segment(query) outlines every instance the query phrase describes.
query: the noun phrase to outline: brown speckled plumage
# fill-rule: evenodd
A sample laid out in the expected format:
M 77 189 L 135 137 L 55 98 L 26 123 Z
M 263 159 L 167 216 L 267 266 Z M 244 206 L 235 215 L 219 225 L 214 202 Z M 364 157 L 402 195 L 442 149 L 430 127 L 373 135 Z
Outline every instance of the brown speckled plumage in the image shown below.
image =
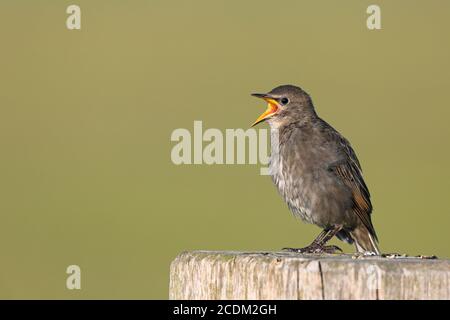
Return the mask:
M 349 142 L 326 122 L 317 115 L 309 95 L 301 89 L 294 86 L 286 85 L 275 88 L 267 94 L 256 96 L 271 99 L 279 103 L 277 112 L 266 119 L 271 128 L 271 137 L 272 151 L 270 165 L 270 174 L 281 195 L 292 212 L 306 222 L 312 223 L 324 229 L 321 235 L 308 247 L 301 249 L 291 249 L 303 252 L 325 252 L 332 246 L 325 246 L 326 241 L 335 235 L 340 239 L 350 243 L 355 243 L 356 247 L 359 252 L 369 251 L 378 254 L 377 237 L 371 219 L 372 206 L 369 191 L 363 179 L 361 167 L 356 155 Z M 287 103 L 280 103 L 283 98 Z

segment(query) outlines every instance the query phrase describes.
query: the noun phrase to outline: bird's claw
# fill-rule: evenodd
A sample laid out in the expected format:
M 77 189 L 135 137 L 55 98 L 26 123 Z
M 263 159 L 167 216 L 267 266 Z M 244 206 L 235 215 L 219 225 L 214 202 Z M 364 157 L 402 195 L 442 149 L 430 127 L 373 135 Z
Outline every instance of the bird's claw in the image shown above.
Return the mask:
M 317 254 L 325 253 L 329 254 L 333 254 L 337 252 L 338 251 L 343 252 L 343 250 L 337 246 L 333 245 L 324 246 L 318 245 L 309 245 L 309 246 L 302 248 L 284 248 L 281 250 L 286 251 L 298 253 Z

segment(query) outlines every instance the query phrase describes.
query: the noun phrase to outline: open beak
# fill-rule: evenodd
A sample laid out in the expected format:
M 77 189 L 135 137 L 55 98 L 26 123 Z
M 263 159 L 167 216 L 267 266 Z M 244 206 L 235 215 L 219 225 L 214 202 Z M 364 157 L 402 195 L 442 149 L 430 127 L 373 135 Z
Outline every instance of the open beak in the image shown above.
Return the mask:
M 263 94 L 253 93 L 252 96 L 263 99 L 268 102 L 268 106 L 265 112 L 260 115 L 252 125 L 252 127 L 265 120 L 270 117 L 278 111 L 279 107 L 279 105 L 277 101 L 269 95 L 267 94 Z

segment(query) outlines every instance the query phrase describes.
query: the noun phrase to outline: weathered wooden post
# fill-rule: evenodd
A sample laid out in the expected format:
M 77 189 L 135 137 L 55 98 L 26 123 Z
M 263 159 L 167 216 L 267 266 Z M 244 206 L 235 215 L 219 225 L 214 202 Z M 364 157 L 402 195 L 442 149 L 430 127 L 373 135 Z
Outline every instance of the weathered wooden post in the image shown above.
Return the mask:
M 379 257 L 361 257 L 356 259 L 350 255 L 303 255 L 285 252 L 261 253 L 195 251 L 181 253 L 172 263 L 170 269 L 170 299 L 450 299 L 450 260 L 435 259 L 431 260 L 416 258 L 401 258 L 391 259 Z

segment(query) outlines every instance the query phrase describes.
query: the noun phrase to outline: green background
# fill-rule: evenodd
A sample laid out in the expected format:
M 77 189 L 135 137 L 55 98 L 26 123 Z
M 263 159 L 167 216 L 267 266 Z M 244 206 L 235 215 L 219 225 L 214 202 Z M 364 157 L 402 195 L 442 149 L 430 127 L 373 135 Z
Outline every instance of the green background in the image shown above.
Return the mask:
M 366 7 L 374 1 L 209 1 L 2 1 L 0 5 L 0 149 L 0 298 L 168 298 L 168 264 L 180 251 L 198 249 L 227 250 L 277 250 L 286 246 L 306 246 L 320 230 L 300 222 L 291 215 L 267 176 L 259 176 L 259 165 L 173 165 L 170 159 L 172 131 L 178 127 L 192 130 L 193 120 L 202 120 L 205 128 L 247 128 L 266 107 L 248 93 L 268 90 L 280 84 L 299 84 L 312 95 L 318 113 L 349 139 L 355 147 L 372 194 L 375 209 L 373 217 L 383 251 L 450 257 L 449 213 L 450 161 L 449 139 L 450 45 L 450 1 L 376 1 L 382 9 L 382 31 L 369 31 L 366 27 Z M 66 30 L 66 6 L 75 3 L 82 7 L 82 31 Z M 82 290 L 66 290 L 66 268 L 69 264 L 78 264 L 82 271 Z M 346 251 L 353 252 L 353 247 L 342 245 Z

